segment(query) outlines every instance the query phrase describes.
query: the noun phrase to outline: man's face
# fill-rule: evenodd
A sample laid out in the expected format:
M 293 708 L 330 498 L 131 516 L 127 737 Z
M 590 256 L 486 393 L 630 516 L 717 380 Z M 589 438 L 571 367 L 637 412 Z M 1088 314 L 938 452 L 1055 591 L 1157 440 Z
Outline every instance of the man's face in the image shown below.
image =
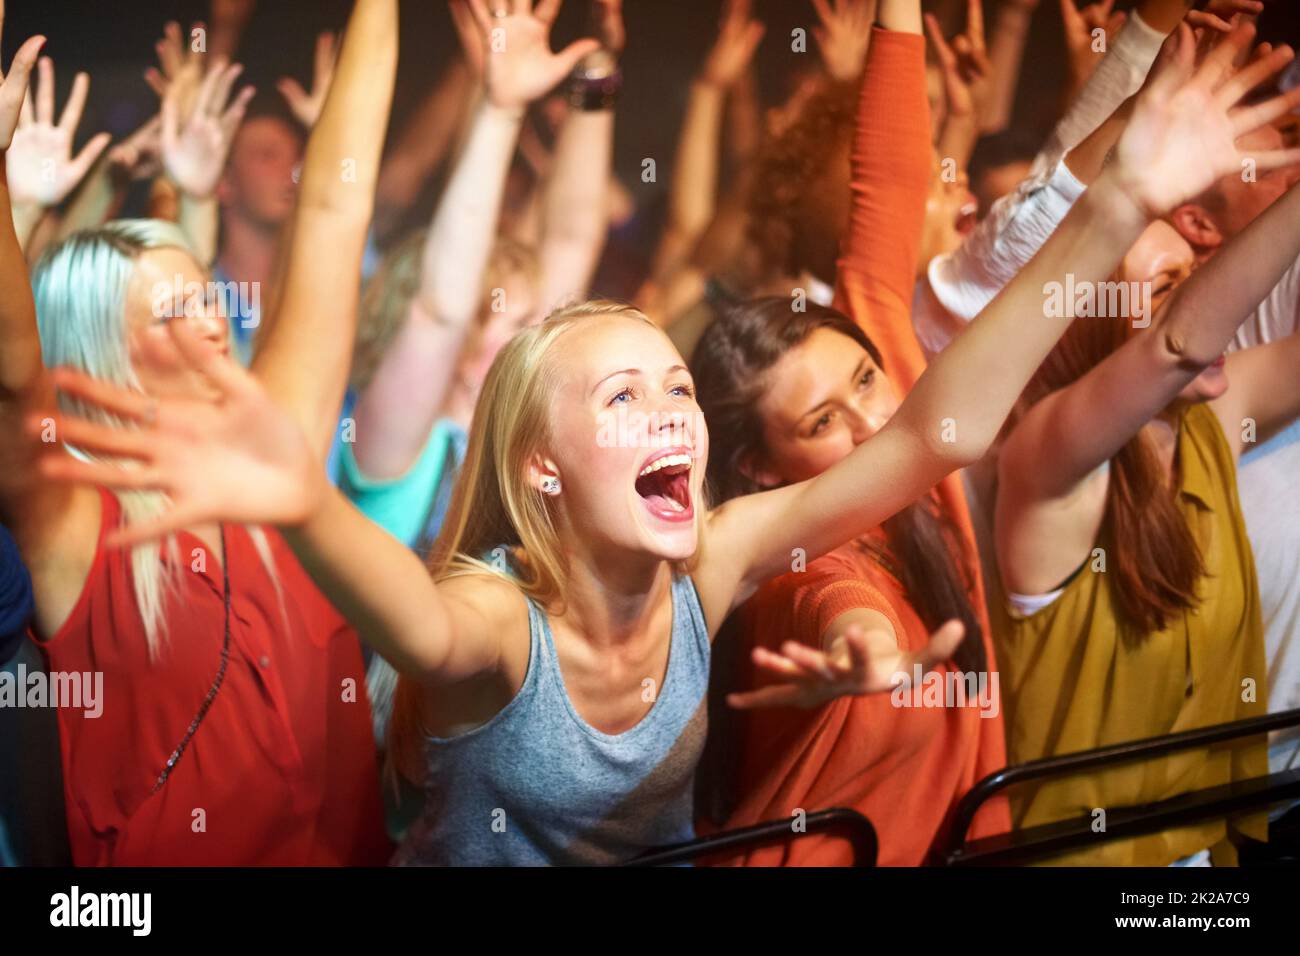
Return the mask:
M 301 160 L 302 144 L 297 132 L 283 121 L 272 117 L 259 117 L 244 122 L 236 135 L 219 189 L 219 197 L 224 212 L 245 218 L 268 228 L 277 228 L 285 222 L 293 208 L 296 191 L 293 172 Z

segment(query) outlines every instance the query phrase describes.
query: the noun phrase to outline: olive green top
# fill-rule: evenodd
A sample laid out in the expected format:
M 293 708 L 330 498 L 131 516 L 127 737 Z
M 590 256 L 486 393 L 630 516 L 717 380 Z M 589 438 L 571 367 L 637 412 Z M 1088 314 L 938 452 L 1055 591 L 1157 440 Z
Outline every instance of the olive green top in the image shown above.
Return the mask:
M 1052 604 L 1027 617 L 1016 618 L 1006 606 L 994 606 L 992 619 L 1004 706 L 1008 763 L 1013 764 L 1263 715 L 1267 712 L 1266 662 L 1256 570 L 1238 501 L 1234 458 L 1215 415 L 1206 405 L 1195 405 L 1181 419 L 1175 463 L 1178 475 L 1177 502 L 1202 551 L 1208 573 L 1197 584 L 1198 605 L 1172 620 L 1164 630 L 1138 638 L 1123 632 L 1121 611 L 1097 551 Z M 1238 742 L 1237 747 L 1197 748 L 1163 758 L 1011 789 L 1013 826 L 1024 827 L 1082 815 L 1093 815 L 1095 831 L 1103 818 L 1094 812 L 1162 800 L 1182 793 L 1267 774 L 1267 757 L 1263 736 Z M 1186 826 L 1132 839 L 1102 843 L 1050 861 L 1070 865 L 1163 865 L 1216 844 L 1215 863 L 1235 861 L 1224 840 L 1229 829 L 1263 840 L 1264 816 L 1256 814 Z M 1108 553 L 1118 546 L 1103 533 L 1097 544 Z

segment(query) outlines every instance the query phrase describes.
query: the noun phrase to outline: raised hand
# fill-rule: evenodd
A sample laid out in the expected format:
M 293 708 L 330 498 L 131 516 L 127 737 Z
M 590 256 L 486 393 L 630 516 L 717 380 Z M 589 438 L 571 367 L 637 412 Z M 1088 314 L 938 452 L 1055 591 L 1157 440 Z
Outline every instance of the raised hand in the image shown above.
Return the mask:
M 1239 68 L 1233 62 L 1250 44 L 1256 32 L 1252 24 L 1242 24 L 1220 40 L 1198 66 L 1196 62 L 1197 40 L 1185 21 L 1165 44 L 1114 152 L 1116 181 L 1142 213 L 1154 219 L 1202 192 L 1222 177 L 1243 170 L 1243 161 L 1250 158 L 1259 173 L 1300 162 L 1298 148 L 1245 155 L 1236 148 L 1236 140 L 1300 105 L 1300 88 L 1248 108 L 1237 105 L 1248 93 L 1271 78 L 1295 58 L 1289 46 L 1281 46 Z
M 127 138 L 109 149 L 106 157 L 111 175 L 121 182 L 133 182 L 152 179 L 162 171 L 161 144 L 161 115 L 155 115 Z
M 38 64 L 39 86 L 34 105 L 30 89 L 26 90 L 16 129 L 7 137 L 7 176 L 12 203 L 44 208 L 60 203 L 82 179 L 112 138 L 106 133 L 96 134 L 76 156 L 72 155 L 73 139 L 82 114 L 89 86 L 89 77 L 84 73 L 78 73 L 64 109 L 56 125 L 54 100 L 55 88 L 53 63 L 48 57 L 41 57 Z
M 811 28 L 827 71 L 835 81 L 848 82 L 856 80 L 863 72 L 878 0 L 833 0 L 833 6 L 826 0 L 811 0 L 821 25 Z
M 825 653 L 793 641 L 784 642 L 779 654 L 757 646 L 751 658 L 757 667 L 784 680 L 780 682 L 751 691 L 728 694 L 728 703 L 735 708 L 788 707 L 814 708 L 843 695 L 864 695 L 890 692 L 901 683 L 900 674 L 910 682 L 916 665 L 920 664 L 923 673 L 934 669 L 955 652 L 965 633 L 961 621 L 953 620 L 946 623 L 932 635 L 926 647 L 921 652 L 907 653 L 897 649 L 883 653 L 872 651 L 870 638 L 860 625 L 852 625 L 834 639 Z
M 149 67 L 143 77 L 162 102 L 171 86 L 179 84 L 183 91 L 178 103 L 180 117 L 188 117 L 193 107 L 193 103 L 206 71 L 206 52 L 197 48 L 183 37 L 179 23 L 172 21 L 164 25 L 164 36 L 156 42 L 155 49 L 159 62 L 159 67 Z M 191 30 L 206 30 L 202 22 L 196 22 Z
M 584 56 L 599 49 L 600 45 L 596 39 L 577 40 L 558 53 L 551 52 L 548 35 L 563 0 L 539 0 L 534 7 L 532 0 L 491 0 L 497 7 L 490 13 L 487 0 L 468 0 L 468 8 L 478 28 L 484 53 L 484 74 L 487 96 L 494 105 L 503 108 L 522 108 L 545 94 L 564 78 Z
M 987 53 L 983 16 L 980 0 L 968 0 L 967 31 L 954 37 L 950 45 L 945 39 L 938 21 L 933 14 L 925 14 L 925 25 L 943 72 L 947 102 L 947 115 L 955 118 L 978 117 L 983 115 L 993 88 L 993 69 Z
M 0 63 L 0 151 L 8 151 L 22 111 L 28 88 L 31 72 L 46 38 L 42 36 L 33 36 L 20 47 L 6 75 Z M 0 0 L 0 41 L 3 36 L 4 10 L 4 0 Z
M 701 82 L 719 89 L 728 89 L 736 83 L 748 67 L 755 51 L 765 32 L 765 24 L 751 17 L 752 0 L 726 0 L 723 6 L 718 36 L 705 61 L 701 74 Z
M 55 446 L 40 461 L 41 475 L 56 481 L 165 492 L 171 506 L 155 520 L 117 530 L 106 543 L 123 547 L 161 537 L 187 527 L 217 521 L 293 525 L 306 519 L 326 496 L 326 479 L 301 430 L 289 415 L 273 403 L 257 380 L 237 363 L 213 349 L 182 319 L 168 323 L 177 359 L 212 386 L 213 399 L 152 398 L 135 391 L 104 383 L 72 370 L 58 369 L 50 373 L 56 388 L 85 405 L 99 407 L 127 425 L 116 427 L 48 410 L 34 413 L 25 424 L 38 437 L 51 419 L 57 440 L 116 463 L 78 460 Z
M 312 88 L 309 94 L 294 78 L 283 78 L 277 82 L 277 88 L 284 97 L 297 119 L 309 130 L 314 126 L 321 112 L 334 72 L 337 60 L 337 35 L 327 31 L 317 35 L 314 57 Z
M 219 180 L 236 130 L 241 122 L 248 102 L 255 92 L 253 86 L 246 87 L 226 106 L 233 83 L 243 69 L 239 64 L 226 64 L 218 57 L 200 84 L 187 117 L 181 112 L 185 90 L 179 81 L 170 85 L 163 100 L 161 115 L 162 161 L 168 177 L 182 190 L 191 196 L 206 197 L 213 193 Z
M 480 29 L 478 21 L 470 9 L 469 0 L 450 0 L 449 9 L 466 64 L 475 78 L 481 81 L 483 74 L 485 47 L 484 36 Z
M 593 0 L 596 8 L 593 13 L 602 46 L 604 50 L 616 57 L 622 54 L 626 41 L 626 33 L 622 10 L 623 0 Z

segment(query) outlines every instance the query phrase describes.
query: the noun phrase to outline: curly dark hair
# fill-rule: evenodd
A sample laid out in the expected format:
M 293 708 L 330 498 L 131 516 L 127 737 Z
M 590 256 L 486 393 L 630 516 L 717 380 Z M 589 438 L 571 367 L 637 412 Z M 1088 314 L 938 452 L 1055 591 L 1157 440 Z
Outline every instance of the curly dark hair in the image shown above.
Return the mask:
M 764 269 L 770 274 L 796 275 L 809 265 L 803 244 L 809 229 L 824 225 L 808 215 L 807 200 L 813 186 L 828 175 L 828 158 L 836 156 L 851 140 L 855 123 L 856 89 L 854 85 L 826 83 L 807 103 L 796 120 L 782 135 L 765 146 L 756 161 L 756 172 L 749 197 L 749 239 L 761 252 Z

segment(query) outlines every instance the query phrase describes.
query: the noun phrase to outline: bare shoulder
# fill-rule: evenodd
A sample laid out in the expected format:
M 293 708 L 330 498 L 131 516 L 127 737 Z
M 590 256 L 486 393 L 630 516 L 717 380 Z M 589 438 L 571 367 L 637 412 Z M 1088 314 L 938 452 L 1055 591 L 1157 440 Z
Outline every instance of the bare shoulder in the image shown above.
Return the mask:
M 461 574 L 444 579 L 438 583 L 438 590 L 456 618 L 467 623 L 490 628 L 502 633 L 515 629 L 528 629 L 528 613 L 526 597 L 519 586 L 503 575 L 484 572 Z
M 733 499 L 710 511 L 701 524 L 700 538 L 692 572 L 692 578 L 699 596 L 710 636 L 715 636 L 723 621 L 735 606 L 743 601 L 749 595 L 742 593 L 744 578 L 748 567 L 744 533 L 739 520 L 744 510 L 735 506 L 745 499 Z

